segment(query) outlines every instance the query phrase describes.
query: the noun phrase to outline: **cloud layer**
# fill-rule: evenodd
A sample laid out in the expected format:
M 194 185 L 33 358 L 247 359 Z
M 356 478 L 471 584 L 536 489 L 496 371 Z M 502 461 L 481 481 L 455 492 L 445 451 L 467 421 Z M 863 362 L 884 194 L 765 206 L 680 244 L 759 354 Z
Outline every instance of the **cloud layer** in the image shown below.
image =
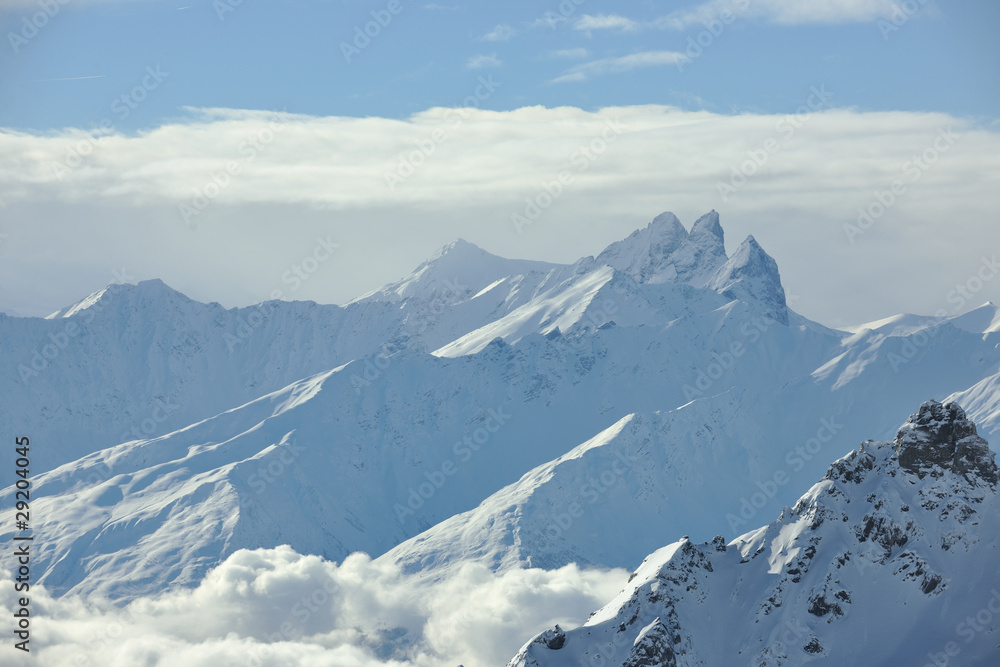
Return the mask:
M 1000 170 L 1000 133 L 969 121 L 935 113 L 869 112 L 834 108 L 837 93 L 818 85 L 802 92 L 797 114 L 720 114 L 658 106 L 619 107 L 588 111 L 570 107 L 486 111 L 472 108 L 503 82 L 483 73 L 462 109 L 433 108 L 405 119 L 322 117 L 224 109 L 194 110 L 190 119 L 129 136 L 108 127 L 97 134 L 76 128 L 42 135 L 0 130 L 0 196 L 7 206 L 0 228 L 0 306 L 27 313 L 50 312 L 106 284 L 123 265 L 139 279 L 158 277 L 196 298 L 236 306 L 267 298 L 284 271 L 314 246 L 316 234 L 333 234 L 345 252 L 292 297 L 340 303 L 403 275 L 439 247 L 461 236 L 500 255 L 566 261 L 595 253 L 667 209 L 689 222 L 712 207 L 721 212 L 731 246 L 751 232 L 776 258 L 788 289 L 803 298 L 794 307 L 828 324 L 849 324 L 906 310 L 933 312 L 942 306 L 949 285 L 967 278 L 987 249 L 1000 247 L 1000 232 L 991 221 L 998 202 L 995 180 Z M 570 181 L 519 234 L 515 222 L 562 174 Z M 844 227 L 857 224 L 860 209 L 878 213 L 861 235 L 851 236 Z M 881 212 L 878 200 L 897 180 L 905 189 Z M 981 300 L 997 297 L 991 285 Z
M 169 592 L 157 597 L 137 599 L 121 609 L 100 601 L 72 598 L 52 599 L 40 587 L 32 587 L 33 634 L 31 648 L 36 662 L 52 667 L 132 667 L 136 665 L 204 667 L 452 667 L 492 667 L 506 662 L 528 639 L 551 624 L 578 625 L 622 588 L 628 575 L 623 571 L 583 571 L 571 565 L 555 571 L 525 570 L 496 575 L 481 567 L 465 567 L 445 581 L 430 583 L 357 553 L 339 564 L 298 554 L 286 547 L 235 553 L 216 568 L 194 589 Z M 0 607 L 5 618 L 11 618 L 13 581 L 0 579 L 5 594 Z

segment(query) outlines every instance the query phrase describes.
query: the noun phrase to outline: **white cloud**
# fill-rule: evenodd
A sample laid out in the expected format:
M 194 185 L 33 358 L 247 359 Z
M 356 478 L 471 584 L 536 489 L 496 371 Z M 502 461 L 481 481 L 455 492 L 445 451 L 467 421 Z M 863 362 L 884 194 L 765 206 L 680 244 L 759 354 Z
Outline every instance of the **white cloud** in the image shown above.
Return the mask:
M 852 324 L 906 311 L 932 313 L 946 304 L 947 287 L 964 282 L 986 248 L 1000 247 L 1000 227 L 992 223 L 999 202 L 994 175 L 1000 171 L 1000 124 L 985 128 L 946 114 L 833 109 L 800 119 L 753 113 L 731 115 L 650 105 L 596 110 L 530 107 L 507 111 L 431 109 L 405 119 L 275 115 L 281 129 L 250 153 L 248 139 L 267 139 L 271 113 L 215 109 L 135 135 L 113 133 L 95 140 L 79 129 L 41 135 L 0 129 L 0 196 L 7 204 L 0 219 L 0 306 L 23 313 L 47 314 L 113 281 L 112 270 L 124 266 L 139 279 L 159 278 L 199 300 L 242 306 L 267 297 L 281 282 L 281 274 L 314 246 L 316 235 L 333 234 L 345 253 L 295 293 L 296 298 L 340 303 L 404 275 L 441 246 L 460 236 L 500 255 L 569 262 L 596 253 L 666 209 L 689 221 L 715 207 L 733 243 L 752 233 L 777 260 L 788 290 L 800 296 L 796 309 L 827 324 Z M 572 170 L 573 181 L 534 225 L 518 236 L 509 218 L 563 170 Z M 907 192 L 852 246 L 842 228 L 899 178 L 906 179 Z M 197 217 L 198 231 L 188 229 L 178 210 L 232 161 L 241 169 Z M 738 192 L 723 199 L 717 187 L 773 137 L 780 146 Z M 915 181 L 908 180 L 902 165 L 932 147 L 940 129 L 952 127 L 961 138 Z M 616 117 L 626 130 L 582 172 L 570 160 L 598 137 Z M 391 192 L 385 176 L 416 160 L 421 163 Z M 79 149 L 87 152 L 61 179 L 52 168 Z M 1000 299 L 1000 282 L 982 291 L 981 300 Z
M 751 18 L 782 25 L 827 24 L 870 22 L 896 15 L 912 15 L 915 9 L 899 0 L 711 0 L 703 3 L 679 9 L 659 18 L 647 21 L 639 21 L 615 14 L 584 15 L 575 21 L 574 29 L 583 31 L 604 30 L 619 30 L 625 32 L 649 29 L 685 30 L 694 27 L 701 27 L 722 18 L 726 24 L 734 18 Z M 925 2 L 914 1 L 919 11 L 923 11 Z
M 495 67 L 499 67 L 502 65 L 502 61 L 498 58 L 496 54 L 491 54 L 487 55 L 481 54 L 469 58 L 466 63 L 466 69 L 478 69 Z
M 515 35 L 514 29 L 509 24 L 499 24 L 492 29 L 492 30 L 481 37 L 482 41 L 501 42 L 507 41 Z
M 574 48 L 570 49 L 565 49 L 555 50 L 547 52 L 546 57 L 553 59 L 582 59 L 589 56 L 589 51 L 585 48 Z
M 103 601 L 68 597 L 54 600 L 40 586 L 32 586 L 33 654 L 37 663 L 53 667 L 133 667 L 137 665 L 204 667 L 231 665 L 342 667 L 490 667 L 505 663 L 531 637 L 555 623 L 575 627 L 622 589 L 628 575 L 625 571 L 582 570 L 572 565 L 554 571 L 516 570 L 497 575 L 480 566 L 465 566 L 442 581 L 429 582 L 357 553 L 339 565 L 282 548 L 236 552 L 212 571 L 196 587 L 135 600 L 122 609 Z M 12 601 L 6 594 L 0 601 L 2 616 L 12 618 Z M 4 591 L 14 590 L 12 580 L 0 578 Z
M 860 22 L 870 22 L 890 16 L 903 10 L 902 3 L 897 0 L 711 0 L 702 4 L 677 10 L 652 22 L 653 27 L 680 30 L 700 26 L 716 19 L 728 12 L 737 17 L 757 18 L 772 23 L 788 25 L 815 24 L 830 24 Z
M 630 71 L 634 69 L 646 67 L 669 65 L 687 61 L 688 57 L 682 53 L 669 51 L 646 51 L 619 57 L 610 57 L 589 62 L 574 66 L 552 81 L 554 83 L 577 82 L 585 81 L 595 76 Z
M 640 25 L 639 23 L 623 16 L 611 14 L 603 14 L 593 15 L 585 14 L 578 19 L 573 26 L 575 30 L 587 31 L 594 30 L 610 30 L 633 31 L 639 29 Z

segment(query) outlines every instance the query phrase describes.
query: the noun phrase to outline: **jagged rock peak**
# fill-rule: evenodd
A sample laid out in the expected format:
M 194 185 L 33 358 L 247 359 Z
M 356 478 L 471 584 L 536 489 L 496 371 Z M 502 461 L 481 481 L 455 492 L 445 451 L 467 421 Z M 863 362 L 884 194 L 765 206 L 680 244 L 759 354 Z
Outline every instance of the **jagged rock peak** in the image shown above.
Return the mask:
M 894 446 L 900 467 L 922 478 L 927 475 L 937 477 L 947 470 L 960 474 L 973 484 L 978 477 L 994 486 L 998 480 L 998 469 L 994 461 L 994 455 L 985 439 L 978 435 L 975 425 L 958 404 L 951 402 L 944 404 L 931 399 L 921 405 L 918 412 L 910 416 L 908 420 L 899 430 L 894 441 Z
M 639 283 L 655 284 L 664 282 L 685 283 L 702 288 L 725 261 L 724 237 L 716 212 L 712 211 L 699 219 L 688 233 L 673 212 L 662 212 L 647 226 L 634 232 L 623 240 L 613 243 L 597 256 L 596 262 L 610 266 L 629 275 Z
M 712 288 L 730 298 L 761 304 L 765 310 L 765 314 L 786 326 L 788 322 L 786 299 L 777 264 L 773 258 L 764 251 L 751 234 L 746 239 L 718 271 L 710 284 Z
M 657 215 L 649 224 L 646 229 L 657 236 L 667 238 L 672 238 L 676 237 L 680 240 L 689 236 L 687 231 L 674 213 L 668 211 Z M 643 230 L 637 230 L 632 236 L 641 234 Z
M 691 230 L 691 234 L 708 234 L 717 238 L 720 243 L 724 243 L 724 231 L 719 220 L 719 215 L 714 209 L 697 219 Z

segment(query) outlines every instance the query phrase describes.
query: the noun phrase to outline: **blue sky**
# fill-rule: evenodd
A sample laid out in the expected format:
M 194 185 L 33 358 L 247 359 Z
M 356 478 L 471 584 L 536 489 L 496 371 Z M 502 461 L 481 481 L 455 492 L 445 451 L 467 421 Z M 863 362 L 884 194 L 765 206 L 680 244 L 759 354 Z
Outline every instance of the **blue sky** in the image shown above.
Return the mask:
M 695 0 L 688 2 L 515 1 L 502 3 L 324 2 L 241 0 L 0 0 L 0 311 L 43 316 L 119 279 L 161 279 L 195 299 L 231 306 L 260 302 L 283 286 L 280 276 L 328 236 L 344 250 L 289 298 L 339 304 L 400 277 L 458 236 L 502 256 L 568 262 L 597 252 L 667 210 L 687 224 L 712 208 L 720 212 L 730 252 L 751 233 L 777 261 L 795 310 L 831 326 L 847 326 L 901 312 L 933 313 L 1000 248 L 1000 116 L 1000 3 L 990 0 Z M 563 171 L 570 181 L 528 228 L 516 222 Z M 1000 298 L 1000 280 L 984 285 L 961 308 Z M 602 150 L 583 160 L 580 151 L 597 141 Z
M 0 50 L 0 126 L 33 130 L 94 125 L 110 114 L 121 130 L 148 128 L 185 114 L 185 106 L 276 110 L 315 115 L 402 117 L 435 106 L 458 106 L 475 89 L 479 76 L 492 76 L 500 85 L 482 108 L 507 110 L 529 105 L 570 105 L 589 110 L 611 105 L 662 104 L 727 113 L 792 111 L 802 102 L 802 91 L 821 83 L 838 92 L 837 105 L 861 109 L 939 111 L 966 117 L 991 117 L 1000 104 L 999 4 L 992 0 L 940 3 L 907 0 L 891 25 L 875 17 L 893 2 L 834 1 L 799 4 L 844 7 L 832 13 L 819 9 L 790 23 L 779 14 L 781 2 L 723 0 L 717 8 L 734 10 L 733 19 L 713 36 L 697 16 L 684 18 L 699 3 L 582 1 L 431 4 L 396 0 L 392 14 L 388 2 L 318 2 L 255 0 L 173 0 L 69 0 L 64 6 L 52 1 L 57 10 L 33 36 L 23 22 L 42 11 L 36 2 L 17 3 L 2 13 L 5 43 Z M 123 120 L 111 112 L 111 103 L 141 83 L 148 66 L 168 73 L 161 86 Z M 345 58 L 342 43 L 354 47 L 355 31 L 373 20 L 373 11 L 391 19 L 365 47 Z M 672 63 L 666 53 L 699 54 L 688 63 Z M 578 70 L 581 80 L 554 82 Z M 751 11 L 754 6 L 771 4 L 779 9 Z

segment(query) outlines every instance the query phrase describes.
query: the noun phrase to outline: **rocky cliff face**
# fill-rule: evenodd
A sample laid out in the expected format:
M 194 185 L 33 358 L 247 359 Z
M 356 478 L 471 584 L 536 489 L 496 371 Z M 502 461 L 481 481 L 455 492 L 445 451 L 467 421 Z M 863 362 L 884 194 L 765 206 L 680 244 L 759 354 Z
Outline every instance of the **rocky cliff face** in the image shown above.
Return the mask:
M 993 664 L 1000 653 L 1000 615 L 988 611 L 992 592 L 1000 600 L 998 471 L 992 452 L 958 405 L 928 401 L 902 427 L 893 442 L 867 442 L 832 465 L 824 478 L 772 523 L 726 544 L 722 538 L 696 545 L 685 538 L 649 556 L 634 574 L 628 587 L 580 628 L 564 632 L 558 649 L 540 637 L 528 643 L 509 664 L 513 667 L 548 667 L 587 664 L 619 665 L 623 667 L 745 665 L 771 667 L 810 664 L 922 665 Z
M 947 470 L 961 475 L 971 483 L 980 480 L 995 485 L 997 481 L 997 469 L 987 441 L 978 435 L 975 424 L 966 418 L 965 412 L 955 403 L 943 404 L 928 401 L 901 427 L 894 441 L 895 451 L 898 457 L 900 467 L 922 479 L 927 475 L 940 478 Z

